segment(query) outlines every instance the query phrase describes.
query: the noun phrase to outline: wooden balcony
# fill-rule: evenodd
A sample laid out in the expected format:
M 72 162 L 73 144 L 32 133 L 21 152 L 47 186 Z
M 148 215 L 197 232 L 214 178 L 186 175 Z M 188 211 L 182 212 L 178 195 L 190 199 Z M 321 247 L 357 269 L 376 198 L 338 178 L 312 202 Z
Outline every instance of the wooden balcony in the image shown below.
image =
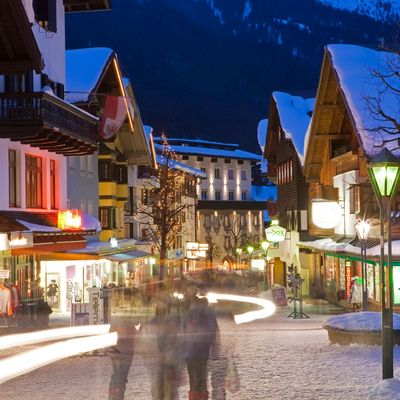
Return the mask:
M 0 93 L 0 138 L 6 138 L 63 155 L 79 155 L 92 154 L 97 148 L 97 118 L 87 113 L 55 96 L 41 92 L 35 93 Z
M 33 33 L 23 4 L 21 0 L 0 0 L 0 74 L 24 74 L 30 69 L 35 69 L 36 73 L 40 73 L 42 68 L 42 60 L 40 51 Z
M 111 0 L 64 0 L 65 12 L 73 12 L 92 11 L 111 10 Z

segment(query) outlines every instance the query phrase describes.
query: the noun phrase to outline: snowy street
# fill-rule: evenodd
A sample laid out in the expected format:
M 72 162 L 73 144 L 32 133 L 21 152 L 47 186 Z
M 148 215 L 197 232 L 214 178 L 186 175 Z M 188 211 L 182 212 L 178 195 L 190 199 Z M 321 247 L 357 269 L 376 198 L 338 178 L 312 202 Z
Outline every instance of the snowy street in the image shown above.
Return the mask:
M 271 318 L 242 325 L 235 325 L 233 321 L 220 316 L 219 320 L 224 350 L 229 349 L 236 363 L 240 379 L 240 391 L 236 393 L 227 393 L 227 399 L 289 399 L 305 400 L 318 399 L 400 399 L 400 393 L 397 398 L 393 394 L 376 391 L 376 385 L 381 382 L 381 348 L 377 346 L 342 346 L 329 344 L 327 332 L 321 328 L 322 323 L 327 319 L 327 315 L 310 314 L 311 318 L 303 320 L 294 320 L 286 318 L 289 310 L 281 310 Z M 2 398 L 18 400 L 26 399 L 35 400 L 50 398 L 61 400 L 84 399 L 108 399 L 108 391 L 112 370 L 111 358 L 107 356 L 89 356 L 69 359 L 43 368 L 29 374 L 29 385 L 21 384 L 26 380 L 26 376 L 15 379 L 2 385 Z M 128 378 L 125 399 L 146 400 L 151 399 L 149 377 L 146 367 L 146 361 L 135 352 Z M 179 399 L 187 399 L 188 382 L 185 377 L 179 390 Z M 400 349 L 395 348 L 395 375 L 400 376 L 399 362 Z

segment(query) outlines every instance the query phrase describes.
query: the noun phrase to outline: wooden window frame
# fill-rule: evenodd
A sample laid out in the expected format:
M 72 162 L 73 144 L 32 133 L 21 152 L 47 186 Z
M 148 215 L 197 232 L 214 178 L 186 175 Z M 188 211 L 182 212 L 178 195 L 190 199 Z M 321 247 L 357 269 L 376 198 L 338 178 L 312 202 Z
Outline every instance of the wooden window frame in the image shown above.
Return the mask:
M 13 149 L 9 149 L 8 151 L 9 173 L 9 207 L 16 207 L 18 206 L 18 202 L 17 179 L 17 151 Z M 10 156 L 13 155 L 12 157 Z
M 38 209 L 43 208 L 44 204 L 43 203 L 43 158 L 29 154 L 25 154 L 25 171 L 26 193 L 26 208 L 36 208 Z

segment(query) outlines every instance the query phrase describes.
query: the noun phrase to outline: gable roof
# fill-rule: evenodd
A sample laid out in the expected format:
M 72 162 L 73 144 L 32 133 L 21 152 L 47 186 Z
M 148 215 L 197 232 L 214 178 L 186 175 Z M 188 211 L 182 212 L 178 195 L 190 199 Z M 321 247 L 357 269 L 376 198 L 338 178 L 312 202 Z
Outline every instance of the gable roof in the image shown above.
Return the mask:
M 398 67 L 400 61 L 399 55 L 385 51 L 381 51 L 355 45 L 343 44 L 331 44 L 326 47 L 326 51 L 336 74 L 337 79 L 347 107 L 351 115 L 351 119 L 360 144 L 366 154 L 369 158 L 380 151 L 383 146 L 400 155 L 398 148 L 397 140 L 393 142 L 393 136 L 379 128 L 383 125 L 393 131 L 393 127 L 385 121 L 379 120 L 371 112 L 367 98 L 380 99 L 380 104 L 384 112 L 389 115 L 397 118 L 400 113 L 400 107 L 399 94 L 387 89 L 379 77 L 374 76 L 374 72 L 384 75 L 393 75 L 389 68 L 390 62 Z M 399 88 L 397 76 L 387 77 L 388 83 Z
M 107 48 L 81 48 L 83 49 L 67 50 L 66 54 L 66 101 L 73 103 L 85 103 L 89 101 L 91 96 L 95 91 L 114 56 L 114 50 Z
M 271 94 L 274 100 L 278 111 L 281 126 L 285 134 L 285 138 L 291 140 L 302 164 L 304 163 L 304 142 L 307 130 L 311 120 L 311 117 L 315 102 L 315 98 L 305 98 L 298 96 L 296 96 L 283 92 L 276 91 Z

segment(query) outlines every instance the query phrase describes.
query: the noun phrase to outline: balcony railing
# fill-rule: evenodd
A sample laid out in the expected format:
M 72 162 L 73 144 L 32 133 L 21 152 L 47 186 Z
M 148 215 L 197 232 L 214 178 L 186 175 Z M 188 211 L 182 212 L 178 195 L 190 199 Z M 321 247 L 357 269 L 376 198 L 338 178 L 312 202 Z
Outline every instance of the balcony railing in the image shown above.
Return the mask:
M 51 151 L 66 152 L 74 148 L 82 150 L 96 148 L 97 134 L 97 118 L 55 96 L 41 92 L 36 93 L 0 93 L 0 137 L 24 142 L 46 148 Z

